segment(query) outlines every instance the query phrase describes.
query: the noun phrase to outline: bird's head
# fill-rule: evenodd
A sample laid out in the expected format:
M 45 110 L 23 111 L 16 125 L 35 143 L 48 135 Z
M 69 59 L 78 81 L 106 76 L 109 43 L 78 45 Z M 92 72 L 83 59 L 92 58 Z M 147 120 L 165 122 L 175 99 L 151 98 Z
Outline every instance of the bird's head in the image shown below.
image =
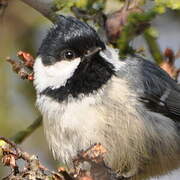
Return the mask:
M 87 56 L 92 54 L 92 55 L 101 50 L 105 49 L 105 45 L 104 44 L 100 39 L 95 30 L 87 24 L 82 22 L 77 19 L 73 17 L 69 17 L 59 16 L 59 20 L 58 21 L 53 28 L 51 28 L 47 36 L 44 40 L 40 48 L 39 53 L 41 55 L 43 64 L 47 66 L 49 65 L 53 65 L 58 62 L 66 61 L 70 62 L 79 59 L 83 60 L 82 59 Z
M 103 83 L 105 81 L 110 77 L 112 69 L 110 63 L 107 62 L 105 63 L 99 53 L 107 49 L 103 41 L 99 37 L 95 30 L 87 24 L 73 17 L 68 17 L 60 16 L 58 22 L 50 30 L 46 37 L 43 41 L 41 46 L 34 66 L 35 78 L 34 84 L 38 93 L 49 93 L 49 91 L 61 91 L 62 88 L 67 89 L 68 92 L 74 91 L 74 87 L 80 83 L 82 87 L 78 87 L 76 88 L 82 92 L 79 93 L 84 93 L 84 91 L 90 91 L 86 89 L 92 89 L 91 91 L 98 89 Z M 84 88 L 83 86 L 91 86 L 91 81 L 93 88 L 87 87 Z M 94 84 L 97 79 L 98 83 Z M 103 78 L 100 81 L 99 78 Z M 105 77 L 102 76 L 105 74 Z M 75 93 L 78 94 L 78 92 Z

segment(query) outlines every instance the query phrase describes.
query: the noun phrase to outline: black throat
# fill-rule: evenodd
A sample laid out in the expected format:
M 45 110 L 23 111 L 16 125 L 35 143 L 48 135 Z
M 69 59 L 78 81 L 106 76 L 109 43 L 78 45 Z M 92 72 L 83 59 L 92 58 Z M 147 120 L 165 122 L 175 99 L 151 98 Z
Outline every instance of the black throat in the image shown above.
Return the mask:
M 96 91 L 104 85 L 111 77 L 114 73 L 113 69 L 113 65 L 105 61 L 101 56 L 97 55 L 93 57 L 92 58 L 92 59 L 88 61 L 85 60 L 81 62 L 71 78 L 69 78 L 64 86 L 54 89 L 51 87 L 46 88 L 45 90 L 41 92 L 41 95 L 46 95 L 50 97 L 59 102 L 61 102 L 68 99 L 69 95 L 70 95 L 75 98 L 80 94 L 85 94 L 87 95 Z

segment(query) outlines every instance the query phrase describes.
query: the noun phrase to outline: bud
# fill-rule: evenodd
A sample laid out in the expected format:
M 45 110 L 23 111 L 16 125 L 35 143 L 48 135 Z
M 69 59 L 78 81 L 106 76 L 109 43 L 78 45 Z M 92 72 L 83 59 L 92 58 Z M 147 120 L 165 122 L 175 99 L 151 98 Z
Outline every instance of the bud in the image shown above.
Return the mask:
M 15 156 L 11 154 L 7 154 L 9 155 L 5 155 L 2 159 L 3 164 L 7 166 L 11 166 L 13 168 L 17 167 L 16 163 Z
M 168 58 L 170 62 L 171 61 L 174 60 L 175 56 L 173 50 L 169 48 L 166 48 L 164 52 L 164 56 Z
M 31 54 L 21 51 L 20 50 L 17 54 L 19 58 L 23 61 L 25 66 L 28 67 L 32 68 L 34 63 L 34 58 Z

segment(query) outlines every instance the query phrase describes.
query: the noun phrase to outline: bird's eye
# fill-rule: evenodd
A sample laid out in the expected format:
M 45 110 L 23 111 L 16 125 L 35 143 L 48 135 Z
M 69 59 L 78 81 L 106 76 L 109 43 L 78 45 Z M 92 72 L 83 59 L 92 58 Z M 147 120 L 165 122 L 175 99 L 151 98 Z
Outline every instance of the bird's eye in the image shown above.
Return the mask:
M 71 50 L 64 50 L 62 54 L 64 59 L 69 60 L 71 60 L 75 58 L 75 53 Z

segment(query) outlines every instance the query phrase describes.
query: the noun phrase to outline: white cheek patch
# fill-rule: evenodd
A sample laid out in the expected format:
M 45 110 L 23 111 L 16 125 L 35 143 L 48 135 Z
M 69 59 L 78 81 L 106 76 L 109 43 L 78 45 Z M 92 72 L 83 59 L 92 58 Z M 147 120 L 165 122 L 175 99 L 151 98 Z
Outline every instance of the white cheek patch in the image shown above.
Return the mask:
M 58 88 L 65 85 L 67 81 L 73 74 L 76 69 L 80 63 L 80 58 L 77 58 L 71 61 L 64 61 L 56 62 L 56 63 L 52 65 L 46 66 L 42 63 L 42 59 L 39 55 L 39 57 L 37 57 L 34 66 L 34 84 L 36 88 L 37 91 L 40 92 L 46 89 L 47 87 Z
M 108 62 L 114 66 L 114 70 L 117 71 L 124 65 L 125 65 L 125 62 L 120 61 L 119 55 L 119 51 L 118 50 L 107 46 L 106 49 L 106 50 L 100 52 L 100 55 Z

